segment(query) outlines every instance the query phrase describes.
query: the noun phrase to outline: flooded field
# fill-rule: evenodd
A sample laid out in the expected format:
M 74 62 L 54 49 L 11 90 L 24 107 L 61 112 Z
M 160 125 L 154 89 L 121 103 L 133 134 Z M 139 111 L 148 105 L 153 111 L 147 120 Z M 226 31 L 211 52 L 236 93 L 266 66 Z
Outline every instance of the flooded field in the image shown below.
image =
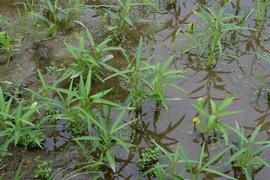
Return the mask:
M 8 0 L 0 0 L 0 156 L 0 179 L 150 179 L 248 179 L 265 180 L 270 176 L 270 41 L 270 15 L 268 0 L 132 0 L 91 0 L 85 1 L 75 0 L 63 1 L 43 0 L 39 1 L 29 0 L 22 1 Z

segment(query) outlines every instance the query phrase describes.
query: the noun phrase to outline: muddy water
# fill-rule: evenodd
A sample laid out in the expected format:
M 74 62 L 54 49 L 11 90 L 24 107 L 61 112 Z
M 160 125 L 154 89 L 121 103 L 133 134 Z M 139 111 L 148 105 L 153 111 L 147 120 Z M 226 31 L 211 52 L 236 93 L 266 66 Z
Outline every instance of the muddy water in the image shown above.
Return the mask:
M 108 171 L 103 179 L 138 179 L 139 175 L 137 164 L 139 157 L 139 152 L 144 148 L 153 146 L 152 139 L 171 152 L 179 142 L 191 158 L 197 159 L 203 139 L 198 134 L 191 121 L 196 112 L 191 104 L 195 102 L 197 98 L 203 96 L 219 101 L 232 93 L 237 99 L 230 108 L 243 110 L 237 115 L 223 120 L 230 125 L 234 125 L 236 121 L 248 130 L 253 130 L 258 124 L 264 124 L 259 138 L 270 139 L 270 127 L 269 116 L 270 110 L 267 100 L 266 90 L 269 86 L 270 78 L 270 65 L 257 58 L 253 53 L 258 51 L 268 52 L 266 48 L 270 48 L 270 24 L 269 13 L 262 27 L 256 26 L 255 19 L 255 11 L 251 16 L 246 26 L 256 30 L 241 32 L 234 37 L 233 35 L 228 36 L 225 48 L 227 52 L 232 52 L 235 58 L 221 58 L 214 70 L 205 70 L 188 60 L 195 57 L 190 54 L 181 54 L 180 51 L 189 47 L 189 43 L 185 37 L 181 36 L 177 38 L 175 50 L 172 44 L 174 33 L 180 28 L 185 28 L 188 23 L 200 23 L 199 19 L 191 11 L 198 8 L 196 1 L 185 1 L 180 3 L 175 7 L 166 7 L 161 5 L 160 13 L 144 14 L 145 18 L 153 23 L 147 24 L 143 23 L 128 31 L 130 44 L 126 46 L 134 50 L 140 35 L 144 35 L 146 42 L 145 58 L 149 57 L 154 54 L 154 62 L 162 62 L 175 53 L 179 54 L 173 68 L 184 69 L 185 78 L 175 81 L 189 93 L 181 94 L 171 89 L 167 89 L 167 93 L 171 96 L 183 98 L 181 101 L 170 101 L 168 111 L 161 109 L 153 102 L 145 102 L 141 118 L 130 130 L 130 140 L 137 146 L 128 153 L 121 149 L 115 148 L 117 156 L 117 173 L 113 174 L 106 167 L 102 171 Z M 60 36 L 53 40 L 46 42 L 42 47 L 34 48 L 31 39 L 24 40 L 20 49 L 16 52 L 13 60 L 9 66 L 0 66 L 0 80 L 11 80 L 31 86 L 36 83 L 35 72 L 37 68 L 48 65 L 59 65 L 69 58 L 62 44 L 68 40 L 64 37 Z M 59 171 L 70 167 L 67 171 L 71 171 L 73 166 L 81 162 L 82 158 L 77 146 L 72 143 L 70 133 L 65 130 L 65 122 L 59 122 L 60 128 L 48 135 L 44 151 L 36 151 L 24 153 L 20 148 L 12 148 L 11 152 L 15 155 L 9 162 L 6 171 L 0 172 L 6 177 L 10 177 L 12 171 L 17 168 L 20 161 L 26 159 L 27 176 L 31 178 L 34 167 L 32 163 L 33 155 L 40 154 L 45 158 L 54 161 L 53 165 L 54 171 Z M 254 0 L 242 0 L 240 9 L 236 9 L 232 3 L 226 10 L 227 13 L 245 16 L 251 9 L 255 8 Z M 8 1 L 0 1 L 1 15 L 14 17 L 16 6 Z M 262 180 L 270 176 L 270 170 L 263 168 L 257 172 L 255 179 Z M 85 22 L 90 24 L 98 18 L 94 10 L 89 10 Z M 49 57 L 40 59 L 39 54 L 40 48 L 48 51 Z M 218 143 L 209 142 L 206 148 L 220 150 Z M 199 1 L 211 7 L 217 7 L 217 1 Z M 223 172 L 228 172 L 232 176 L 240 172 L 238 170 L 224 169 Z M 264 158 L 270 162 L 269 149 L 264 154 Z M 260 38 L 264 40 L 265 48 L 257 42 Z M 204 179 L 218 179 L 207 174 Z M 89 176 L 81 176 L 77 179 L 89 179 Z M 123 88 L 123 96 L 118 96 L 124 98 L 126 93 Z M 233 39 L 238 39 L 238 43 L 233 43 Z M 245 179 L 241 176 L 234 176 L 239 179 Z M 97 36 L 100 34 L 97 29 Z M 56 177 L 60 177 L 61 173 Z

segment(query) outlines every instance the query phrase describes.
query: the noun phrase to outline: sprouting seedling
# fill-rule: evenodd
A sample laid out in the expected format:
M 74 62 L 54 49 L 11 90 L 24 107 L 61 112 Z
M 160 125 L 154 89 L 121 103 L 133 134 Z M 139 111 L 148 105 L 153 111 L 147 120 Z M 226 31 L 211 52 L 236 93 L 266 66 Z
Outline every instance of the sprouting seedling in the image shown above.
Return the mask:
M 153 71 L 148 78 L 149 86 L 152 92 L 152 95 L 148 98 L 151 99 L 156 99 L 160 100 L 165 109 L 168 109 L 168 100 L 179 100 L 182 98 L 170 98 L 166 96 L 164 88 L 167 87 L 171 87 L 181 92 L 185 92 L 185 90 L 171 80 L 173 80 L 182 77 L 183 71 L 181 70 L 171 70 L 170 67 L 174 60 L 175 60 L 175 56 L 171 56 L 170 58 L 166 60 L 163 64 L 158 64 L 152 68 Z
M 28 2 L 27 5 L 30 6 L 33 12 L 31 14 L 36 18 L 35 23 L 32 24 L 37 25 L 44 26 L 49 29 L 48 30 L 48 34 L 50 37 L 54 37 L 59 30 L 63 29 L 67 30 L 70 26 L 71 23 L 73 19 L 82 7 L 82 2 L 79 0 L 73 1 L 69 0 L 64 3 L 68 6 L 66 7 L 62 7 L 60 1 L 58 0 L 53 1 L 51 0 L 45 0 L 40 3 L 42 4 L 36 7 L 37 8 L 31 7 L 34 5 Z M 40 11 L 36 12 L 33 10 L 36 9 Z
M 242 20 L 239 16 L 229 15 L 225 15 L 225 8 L 227 4 L 226 2 L 225 5 L 220 8 L 217 12 L 214 11 L 208 7 L 202 6 L 203 11 L 193 11 L 193 13 L 203 20 L 206 29 L 202 32 L 196 32 L 192 31 L 193 34 L 190 34 L 189 38 L 190 37 L 195 40 L 195 45 L 188 49 L 183 52 L 188 52 L 192 50 L 197 49 L 199 53 L 200 51 L 198 60 L 201 60 L 203 55 L 207 57 L 205 63 L 208 68 L 212 68 L 216 65 L 217 61 L 219 55 L 224 55 L 223 48 L 223 40 L 230 32 L 238 30 L 247 29 L 243 27 L 242 28 L 243 24 L 237 25 L 233 20 L 237 19 Z M 184 33 L 188 35 L 188 31 Z
M 100 43 L 98 44 L 95 40 L 90 30 L 83 25 L 82 23 L 78 22 L 80 24 L 85 28 L 87 42 L 86 42 L 85 43 L 85 38 L 82 36 L 79 37 L 79 47 L 67 44 L 66 46 L 69 53 L 73 56 L 74 60 L 74 62 L 57 82 L 56 84 L 68 78 L 69 78 L 73 79 L 82 75 L 85 77 L 87 72 L 91 69 L 91 70 L 97 79 L 103 82 L 103 77 L 104 69 L 111 72 L 117 72 L 117 70 L 113 67 L 106 63 L 108 62 L 108 61 L 113 59 L 114 56 L 113 56 L 112 52 L 116 52 L 116 51 L 125 53 L 124 52 L 126 51 L 122 48 L 118 47 L 109 46 L 109 42 L 113 39 L 109 37 L 105 39 Z M 90 45 L 90 47 L 87 47 L 87 43 Z
M 260 168 L 264 166 L 270 168 L 270 164 L 265 160 L 261 157 L 261 153 L 270 147 L 270 141 L 266 140 L 265 141 L 259 140 L 257 140 L 258 135 L 262 128 L 262 125 L 257 126 L 250 136 L 246 137 L 243 127 L 240 127 L 237 122 L 235 128 L 226 125 L 226 127 L 234 132 L 237 137 L 237 141 L 233 143 L 231 143 L 231 153 L 232 153 L 229 159 L 224 165 L 226 166 L 231 165 L 235 167 L 241 168 L 247 179 L 252 179 L 253 175 L 252 175 L 255 170 Z
M 265 18 L 267 15 L 268 10 L 269 6 L 269 4 L 268 0 L 257 0 L 256 3 L 256 22 L 258 26 L 262 21 L 264 17 Z
M 52 162 L 47 161 L 43 160 L 42 160 L 40 156 L 38 156 L 34 158 L 34 161 L 37 163 L 37 167 L 36 167 L 34 176 L 35 178 L 50 179 L 50 178 L 52 171 L 51 167 L 50 166 Z
M 158 155 L 158 148 L 148 148 L 146 149 L 141 153 L 140 158 L 138 162 L 138 166 L 139 170 L 142 174 L 146 172 L 158 163 L 159 160 Z M 149 174 L 148 175 L 149 177 Z
M 131 13 L 134 7 L 139 6 L 150 6 L 154 4 L 150 2 L 137 2 L 133 0 L 117 0 L 118 6 L 114 6 L 109 9 L 104 9 L 108 12 L 108 16 L 107 17 L 111 19 L 112 23 L 110 27 L 109 28 L 110 31 L 112 31 L 113 37 L 113 42 L 118 41 L 122 41 L 123 37 L 123 35 L 128 28 L 134 26 L 140 19 L 135 18 Z M 116 42 L 119 43 L 121 42 Z
M 126 114 L 126 110 L 122 110 L 116 118 L 112 119 L 110 116 L 110 108 L 108 111 L 107 117 L 103 117 L 103 115 L 99 114 L 95 114 L 92 112 L 86 111 L 80 108 L 79 109 L 79 113 L 86 118 L 84 118 L 87 122 L 91 128 L 90 131 L 96 131 L 96 135 L 89 134 L 89 135 L 79 137 L 74 139 L 82 148 L 86 149 L 84 145 L 80 142 L 90 142 L 95 144 L 95 149 L 89 150 L 92 152 L 96 151 L 100 153 L 100 162 L 108 162 L 111 168 L 115 173 L 116 169 L 116 165 L 115 158 L 113 150 L 114 145 L 119 145 L 128 150 L 132 145 L 128 142 L 125 139 L 122 135 L 121 131 L 132 123 L 136 121 L 136 119 L 123 124 L 122 120 Z
M 214 129 L 218 129 L 223 133 L 226 144 L 228 141 L 228 133 L 225 125 L 221 120 L 220 122 L 220 118 L 227 116 L 231 116 L 236 114 L 240 112 L 239 110 L 231 111 L 225 111 L 226 108 L 232 103 L 235 98 L 232 96 L 230 96 L 222 100 L 220 104 L 218 105 L 212 100 L 210 98 L 210 112 L 207 112 L 206 103 L 205 99 L 202 97 L 197 100 L 197 104 L 193 106 L 198 110 L 199 114 L 193 118 L 193 122 L 195 125 L 199 123 L 201 130 L 202 133 L 208 133 Z
M 70 111 L 70 108 L 76 107 L 76 105 L 86 110 L 91 110 L 96 105 L 107 105 L 113 107 L 121 108 L 122 107 L 118 104 L 113 102 L 105 99 L 104 97 L 112 91 L 112 88 L 103 90 L 99 92 L 93 93 L 92 92 L 92 74 L 93 73 L 90 69 L 85 80 L 81 74 L 79 79 L 78 86 L 79 87 L 75 88 L 72 80 L 68 89 L 52 86 L 48 87 L 57 93 L 62 102 L 62 104 L 60 101 L 59 107 L 61 107 L 68 112 Z
M 176 177 L 183 179 L 189 178 L 197 180 L 201 178 L 204 173 L 216 175 L 228 179 L 236 179 L 222 172 L 216 170 L 213 165 L 216 165 L 216 162 L 221 159 L 230 148 L 230 146 L 223 149 L 224 150 L 209 158 L 206 154 L 206 144 L 204 141 L 201 149 L 198 160 L 194 160 L 190 158 L 183 148 L 179 143 L 174 152 L 170 152 L 166 150 L 161 146 L 155 142 L 154 143 L 157 147 L 161 153 L 163 153 L 165 159 L 168 159 L 169 162 L 166 164 L 162 164 L 159 162 L 153 167 L 147 173 L 153 172 L 157 175 L 159 179 L 173 179 Z M 184 168 L 180 168 L 182 169 L 176 168 L 180 166 Z M 222 162 L 220 166 L 224 165 Z M 187 171 L 189 174 L 188 176 Z
M 121 76 L 127 83 L 129 87 L 129 97 L 127 101 L 132 105 L 130 106 L 135 106 L 136 111 L 139 111 L 142 107 L 143 101 L 149 99 L 147 100 L 151 100 L 160 101 L 163 106 L 168 110 L 168 100 L 180 100 L 180 98 L 171 98 L 167 96 L 165 91 L 165 87 L 170 87 L 182 92 L 185 92 L 181 87 L 173 82 L 173 80 L 182 77 L 183 71 L 176 69 L 171 70 L 170 67 L 172 63 L 173 63 L 175 59 L 175 55 L 171 56 L 170 58 L 166 59 L 164 63 L 160 64 L 153 64 L 148 63 L 142 59 L 143 47 L 143 41 L 141 37 L 137 50 L 132 60 L 128 59 L 129 64 L 125 71 L 119 71 L 106 78 L 105 77 L 105 81 L 109 79 L 117 76 Z
M 35 115 L 41 107 L 37 102 L 32 103 L 30 106 L 26 106 L 26 102 L 23 100 L 20 101 L 16 107 L 11 107 L 13 99 L 5 100 L 3 92 L 0 87 L 0 103 L 1 101 L 0 110 L 0 126 L 4 130 L 0 133 L 0 137 L 5 139 L 4 143 L 0 145 L 0 152 L 6 152 L 6 151 L 10 144 L 18 145 L 18 144 L 22 145 L 26 148 L 33 148 L 38 147 L 42 148 L 42 143 L 44 140 L 44 136 L 41 130 L 41 124 L 37 123 L 37 124 L 33 123 Z
M 13 44 L 13 40 L 10 35 L 6 32 L 5 31 L 1 31 L 1 28 L 0 31 L 0 54 L 2 53 L 6 53 L 8 55 L 8 59 L 10 59 L 12 56 L 12 54 L 14 50 Z M 8 24 L 8 23 L 3 16 L 0 16 L 0 24 Z

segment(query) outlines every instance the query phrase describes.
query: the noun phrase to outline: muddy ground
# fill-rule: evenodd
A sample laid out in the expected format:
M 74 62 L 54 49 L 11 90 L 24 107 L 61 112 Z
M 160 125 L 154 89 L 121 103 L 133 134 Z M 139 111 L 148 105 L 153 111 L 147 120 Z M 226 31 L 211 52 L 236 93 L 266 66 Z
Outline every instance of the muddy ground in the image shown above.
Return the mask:
M 137 164 L 139 157 L 139 153 L 142 149 L 153 145 L 151 138 L 169 150 L 175 149 L 176 144 L 180 143 L 192 158 L 197 158 L 203 141 L 194 128 L 191 120 L 196 113 L 192 105 L 198 97 L 204 96 L 218 101 L 232 94 L 237 98 L 230 109 L 241 109 L 240 113 L 223 121 L 230 125 L 234 125 L 236 120 L 248 130 L 252 130 L 259 124 L 265 123 L 259 137 L 270 140 L 270 107 L 267 101 L 267 92 L 270 80 L 270 65 L 257 57 L 254 52 L 261 51 L 269 53 L 266 49 L 270 47 L 270 19 L 269 14 L 262 26 L 256 26 L 254 12 L 246 26 L 257 31 L 245 31 L 237 34 L 238 42 L 233 44 L 234 36 L 228 37 L 226 48 L 227 52 L 235 50 L 235 58 L 225 59 L 212 70 L 204 70 L 191 61 L 192 55 L 178 53 L 177 60 L 174 65 L 176 69 L 183 69 L 185 78 L 179 79 L 176 83 L 182 86 L 188 93 L 182 94 L 170 89 L 166 90 L 172 97 L 179 97 L 183 100 L 169 102 L 169 110 L 157 110 L 154 102 L 146 102 L 143 107 L 142 120 L 135 125 L 130 132 L 130 140 L 137 146 L 128 153 L 120 149 L 115 149 L 117 156 L 117 173 L 113 174 L 108 168 L 103 170 L 105 174 L 105 179 L 138 179 L 139 175 Z M 172 46 L 173 36 L 177 29 L 186 27 L 189 22 L 199 23 L 198 19 L 192 14 L 192 10 L 196 9 L 196 1 L 184 1 L 180 6 L 168 8 L 161 6 L 160 12 L 141 15 L 148 21 L 129 29 L 127 41 L 123 48 L 135 49 L 140 35 L 145 36 L 146 43 L 145 58 L 149 57 L 154 54 L 153 62 L 161 62 L 174 53 L 187 48 L 189 43 L 184 37 L 179 36 L 176 41 L 176 49 Z M 46 72 L 46 66 L 60 66 L 70 61 L 71 57 L 65 49 L 65 42 L 74 42 L 74 34 L 60 34 L 54 39 L 44 41 L 37 46 L 33 37 L 27 33 L 16 46 L 13 59 L 7 65 L 0 65 L 0 81 L 8 80 L 23 87 L 34 88 L 39 85 L 36 71 L 38 67 L 43 70 L 47 81 L 53 81 L 55 77 Z M 60 170 L 64 170 L 64 174 L 71 171 L 75 165 L 83 161 L 81 153 L 76 145 L 72 140 L 72 134 L 65 129 L 65 122 L 59 122 L 59 128 L 49 133 L 43 150 L 24 151 L 21 147 L 12 147 L 10 151 L 13 155 L 4 160 L 7 166 L 0 173 L 4 179 L 11 179 L 22 160 L 24 160 L 24 167 L 27 171 L 26 179 L 32 179 L 35 166 L 33 159 L 36 155 L 40 155 L 45 159 L 53 161 L 52 167 L 58 178 L 62 175 Z M 16 10 L 19 6 L 16 1 L 0 0 L 0 14 L 6 17 L 9 22 L 14 25 L 24 23 L 24 17 L 17 18 Z M 99 30 L 99 11 L 94 9 L 87 9 L 84 14 L 82 19 L 95 34 L 96 39 L 102 39 L 102 35 Z M 251 9 L 255 7 L 253 0 L 243 0 L 239 12 L 231 4 L 226 11 L 233 14 L 245 15 Z M 263 180 L 270 176 L 270 169 L 263 168 L 256 174 L 256 179 Z M 121 86 L 121 82 L 117 82 L 121 90 L 119 100 L 126 98 L 127 90 Z M 218 149 L 218 143 L 209 142 L 207 149 Z M 229 171 L 230 176 L 240 172 L 236 169 L 227 169 L 222 172 Z M 270 162 L 269 148 L 263 155 Z M 83 175 L 73 179 L 89 179 L 89 175 Z M 260 38 L 264 39 L 265 47 L 257 43 Z M 213 1 L 207 1 L 208 6 L 214 5 Z M 118 63 L 118 67 L 125 66 L 125 63 Z M 205 179 L 219 179 L 215 177 L 205 177 Z M 245 179 L 241 175 L 238 179 Z M 113 82 L 111 86 L 117 86 Z

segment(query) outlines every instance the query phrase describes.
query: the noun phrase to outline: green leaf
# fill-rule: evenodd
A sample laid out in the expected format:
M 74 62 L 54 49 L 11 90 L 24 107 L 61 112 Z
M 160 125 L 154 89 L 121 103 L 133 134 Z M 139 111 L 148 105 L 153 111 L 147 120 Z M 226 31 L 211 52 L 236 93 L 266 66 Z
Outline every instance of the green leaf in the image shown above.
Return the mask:
M 237 180 L 236 178 L 232 177 L 220 172 L 213 169 L 205 168 L 203 168 L 203 171 L 205 171 L 211 174 L 216 174 L 217 175 L 228 179 Z
M 136 62 L 136 66 L 139 66 L 141 62 L 141 58 L 143 49 L 143 42 L 142 44 L 143 41 L 141 36 L 139 43 L 139 45 L 136 51 L 135 56 Z
M 205 164 L 203 167 L 204 168 L 206 168 L 214 164 L 223 156 L 224 156 L 224 154 L 232 147 L 227 147 L 227 148 L 220 152 L 209 160 Z
M 246 168 L 244 166 L 243 170 L 247 180 L 252 180 L 253 179 L 252 175 L 252 172 L 251 172 Z
M 193 107 L 200 113 L 208 117 L 210 116 L 209 113 L 204 110 L 204 109 L 192 104 Z
M 111 132 L 112 133 L 114 133 L 129 125 L 133 123 L 139 119 L 135 119 L 133 120 L 128 122 L 120 126 L 115 127 Z
M 80 136 L 82 137 L 74 138 L 74 140 L 81 141 L 98 141 L 101 139 L 95 136 Z
M 236 160 L 243 154 L 246 152 L 246 149 L 241 149 L 243 150 L 240 150 L 236 153 L 229 157 L 229 158 L 225 163 L 224 165 L 227 166 L 232 162 Z
M 201 170 L 203 166 L 203 162 L 205 155 L 205 142 L 204 140 L 203 144 L 200 154 L 199 160 L 198 164 L 199 162 L 198 166 L 198 169 Z
M 215 114 L 217 110 L 216 105 L 214 101 L 210 99 L 210 103 L 212 114 Z
M 133 26 L 133 23 L 130 17 L 129 16 L 125 16 L 124 19 L 130 26 Z
M 238 135 L 241 139 L 245 141 L 245 143 L 248 143 L 248 140 L 247 139 L 241 132 L 238 128 L 236 129 L 231 127 L 231 126 L 224 124 L 224 125 Z
M 215 115 L 210 115 L 207 121 L 206 133 L 207 133 L 215 127 L 217 118 Z
M 116 172 L 115 160 L 114 155 L 112 152 L 113 151 L 108 151 L 110 150 L 106 151 L 106 157 L 114 173 L 115 172 Z
M 226 98 L 220 103 L 220 104 L 217 109 L 217 113 L 219 113 L 229 106 L 235 98 L 236 97 L 231 96 Z
M 234 111 L 222 112 L 221 112 L 217 114 L 219 117 L 223 117 L 228 116 L 235 115 L 241 112 L 240 110 L 236 111 L 238 110 Z
M 123 118 L 126 114 L 127 110 L 125 109 L 126 110 L 122 110 L 117 117 L 114 122 L 111 128 L 113 134 L 114 131 L 115 133 L 115 128 L 116 130 L 119 125 L 120 125 Z
M 250 138 L 250 143 L 252 143 L 253 144 L 256 140 L 256 138 L 262 127 L 262 125 L 259 125 L 259 127 L 258 125 L 252 134 Z
M 269 162 L 268 162 L 262 158 L 258 156 L 255 158 L 265 166 L 268 168 L 270 168 L 270 166 Z

